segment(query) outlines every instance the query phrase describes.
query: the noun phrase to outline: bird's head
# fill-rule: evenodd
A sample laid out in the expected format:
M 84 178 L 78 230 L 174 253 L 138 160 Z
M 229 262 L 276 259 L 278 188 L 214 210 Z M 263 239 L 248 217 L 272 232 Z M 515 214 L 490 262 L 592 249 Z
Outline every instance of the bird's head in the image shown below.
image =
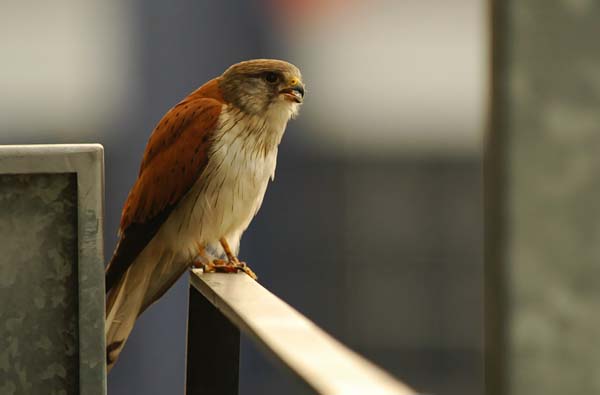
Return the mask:
M 237 63 L 226 70 L 220 78 L 220 86 L 225 100 L 248 114 L 263 116 L 270 114 L 278 116 L 283 115 L 289 118 L 296 115 L 303 100 L 305 88 L 301 78 L 301 73 L 297 67 L 285 61 L 266 59 L 258 59 Z

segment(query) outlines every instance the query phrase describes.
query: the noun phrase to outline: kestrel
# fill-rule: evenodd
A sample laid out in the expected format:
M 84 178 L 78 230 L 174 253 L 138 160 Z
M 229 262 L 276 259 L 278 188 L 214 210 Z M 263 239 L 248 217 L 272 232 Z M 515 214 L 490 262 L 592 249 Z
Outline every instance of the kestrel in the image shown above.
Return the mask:
M 119 241 L 106 271 L 106 338 L 108 371 L 113 367 L 139 315 L 166 292 L 191 265 L 200 264 L 207 270 L 233 271 L 242 270 L 253 276 L 252 271 L 237 258 L 241 236 L 261 206 L 269 179 L 274 177 L 278 147 L 289 120 L 297 114 L 304 97 L 304 87 L 299 69 L 290 63 L 278 60 L 259 59 L 238 63 L 229 68 L 220 76 L 209 81 L 167 112 L 155 128 L 148 142 L 137 179 L 124 205 L 119 231 Z

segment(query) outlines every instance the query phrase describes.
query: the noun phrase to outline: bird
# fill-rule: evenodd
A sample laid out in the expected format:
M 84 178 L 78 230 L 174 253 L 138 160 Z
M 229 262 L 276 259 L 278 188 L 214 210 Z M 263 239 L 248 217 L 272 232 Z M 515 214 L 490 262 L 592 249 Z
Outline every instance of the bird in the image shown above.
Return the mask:
M 156 125 L 147 143 L 137 178 L 128 195 L 122 211 L 116 248 L 105 270 L 106 300 L 106 356 L 108 373 L 113 368 L 139 316 L 165 293 L 185 271 L 192 267 L 202 267 L 205 271 L 244 272 L 256 279 L 253 271 L 237 257 L 241 237 L 261 206 L 269 181 L 274 179 L 278 149 L 289 120 L 296 117 L 304 100 L 305 88 L 300 70 L 293 64 L 277 59 L 254 59 L 232 65 L 221 75 L 208 81 L 170 109 Z

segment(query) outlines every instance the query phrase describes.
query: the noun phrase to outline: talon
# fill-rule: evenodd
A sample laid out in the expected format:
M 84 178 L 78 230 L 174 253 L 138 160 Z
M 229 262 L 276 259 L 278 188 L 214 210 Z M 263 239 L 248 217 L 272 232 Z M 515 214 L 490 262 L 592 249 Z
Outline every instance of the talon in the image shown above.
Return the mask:
M 192 261 L 192 267 L 196 269 L 204 269 L 205 265 L 206 267 L 205 263 L 204 263 L 199 260 L 196 260 Z
M 216 266 L 211 262 L 207 262 L 209 263 L 203 263 L 202 262 L 201 267 L 204 273 L 209 273 L 216 272 Z
M 241 262 L 239 269 L 246 273 L 246 274 L 252 278 L 252 279 L 257 280 L 258 277 L 257 276 L 250 268 L 245 262 Z

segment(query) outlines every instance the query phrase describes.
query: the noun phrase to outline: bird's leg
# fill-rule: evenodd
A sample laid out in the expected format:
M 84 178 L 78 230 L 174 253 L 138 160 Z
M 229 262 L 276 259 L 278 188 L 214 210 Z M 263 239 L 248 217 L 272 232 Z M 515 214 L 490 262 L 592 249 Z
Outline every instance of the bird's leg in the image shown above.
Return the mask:
M 225 238 L 222 238 L 219 240 L 229 261 L 233 264 L 236 263 L 240 263 L 239 259 L 234 255 L 228 243 Z
M 239 260 L 233 253 L 226 239 L 223 237 L 219 240 L 229 261 L 229 265 L 234 267 L 236 270 L 240 270 L 244 272 L 248 275 L 255 280 L 258 279 L 256 275 L 249 267 L 246 263 Z

